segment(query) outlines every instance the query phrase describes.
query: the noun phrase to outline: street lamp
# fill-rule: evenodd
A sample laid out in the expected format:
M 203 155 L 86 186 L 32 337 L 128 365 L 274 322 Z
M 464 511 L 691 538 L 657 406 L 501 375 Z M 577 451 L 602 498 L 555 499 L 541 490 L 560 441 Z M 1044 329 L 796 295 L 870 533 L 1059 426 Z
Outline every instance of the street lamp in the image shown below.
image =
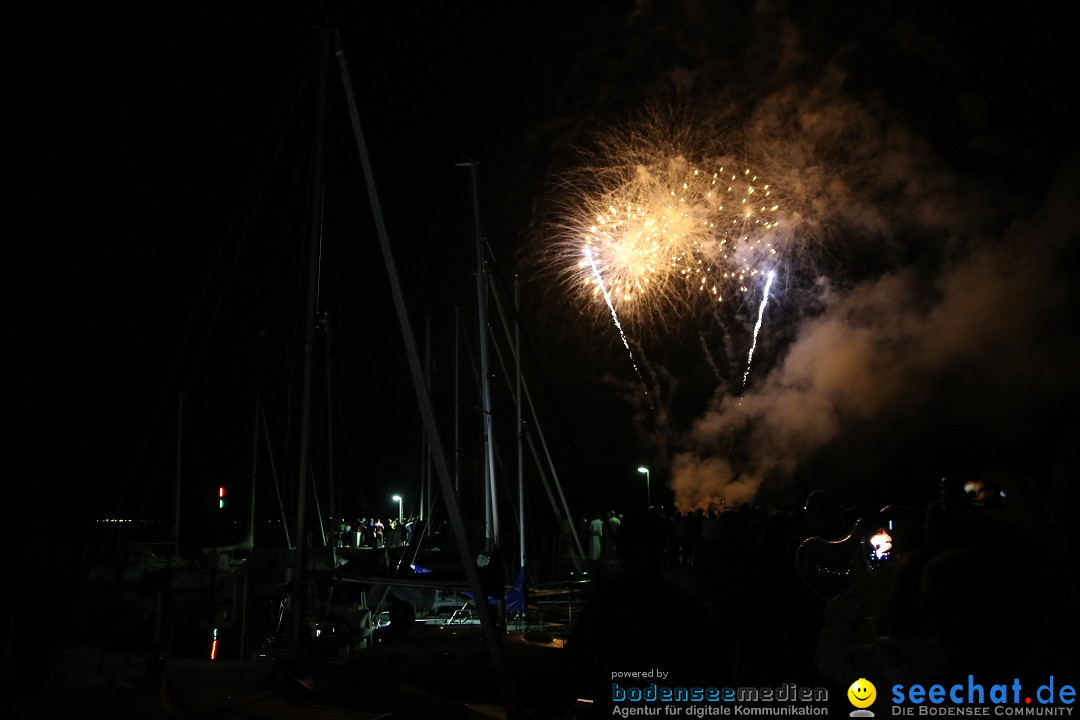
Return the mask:
M 398 506 L 398 519 L 400 525 L 403 521 L 402 497 L 400 495 L 396 495 L 392 497 L 393 501 L 397 502 Z
M 647 510 L 651 505 L 651 497 L 650 480 L 651 482 L 650 469 L 644 466 L 639 466 L 637 469 L 638 472 L 646 475 L 647 499 Z

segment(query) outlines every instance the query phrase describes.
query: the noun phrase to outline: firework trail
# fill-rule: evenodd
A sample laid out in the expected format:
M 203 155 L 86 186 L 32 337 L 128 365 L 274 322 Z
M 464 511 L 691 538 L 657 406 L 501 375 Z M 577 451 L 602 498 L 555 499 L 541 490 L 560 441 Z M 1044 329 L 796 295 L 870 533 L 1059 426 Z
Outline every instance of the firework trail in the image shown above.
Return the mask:
M 758 335 L 762 326 L 763 316 L 765 309 L 769 299 L 769 295 L 772 283 L 775 276 L 775 270 L 770 270 L 767 275 L 767 278 L 764 290 L 764 295 L 759 307 L 758 316 L 754 330 L 752 343 L 748 355 L 746 370 L 743 379 L 743 388 L 745 389 L 753 358 L 756 347 Z
M 718 384 L 723 384 L 724 379 L 716 363 L 703 333 L 698 333 L 698 340 L 706 361 L 712 371 L 714 377 Z
M 605 285 L 599 269 L 594 260 L 591 250 L 586 246 L 584 253 L 587 263 L 592 267 L 596 281 L 609 307 L 611 315 L 635 372 L 642 384 L 646 397 L 648 397 L 648 387 L 642 375 L 631 350 L 627 337 L 611 299 L 611 296 Z M 650 400 L 650 407 L 653 407 Z

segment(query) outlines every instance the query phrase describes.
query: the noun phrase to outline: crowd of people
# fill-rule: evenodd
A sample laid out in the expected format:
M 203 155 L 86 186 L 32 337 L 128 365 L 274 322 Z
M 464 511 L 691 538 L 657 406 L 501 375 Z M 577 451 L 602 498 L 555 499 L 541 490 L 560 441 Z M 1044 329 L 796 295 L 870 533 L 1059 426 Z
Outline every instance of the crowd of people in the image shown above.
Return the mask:
M 403 518 L 400 522 L 393 518 L 386 519 L 361 517 L 351 523 L 344 519 L 337 519 L 336 524 L 337 529 L 336 544 L 337 548 L 397 548 L 412 544 L 415 534 L 423 523 L 416 517 Z
M 1080 667 L 1075 645 L 1080 638 L 1080 569 L 1072 549 L 1072 510 L 1052 501 L 1049 489 L 1011 474 L 943 479 L 941 496 L 924 507 L 863 507 L 818 490 L 796 506 L 766 510 L 748 505 L 735 508 L 597 516 L 582 527 L 590 541 L 586 552 L 598 573 L 590 600 L 568 643 L 568 683 L 583 697 L 605 698 L 613 671 L 662 666 L 674 673 L 671 682 L 713 682 L 722 677 L 727 684 L 847 687 L 856 677 L 880 678 L 880 686 L 954 681 L 972 674 L 988 683 L 1019 677 L 1075 676 Z M 619 564 L 604 561 L 614 551 Z

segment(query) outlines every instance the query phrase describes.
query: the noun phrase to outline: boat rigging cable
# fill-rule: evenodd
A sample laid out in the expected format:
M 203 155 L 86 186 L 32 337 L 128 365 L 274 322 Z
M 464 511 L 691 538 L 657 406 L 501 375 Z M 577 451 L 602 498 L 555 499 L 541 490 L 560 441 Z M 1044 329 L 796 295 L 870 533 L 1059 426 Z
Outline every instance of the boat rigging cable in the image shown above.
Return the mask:
M 302 78 L 310 71 L 315 55 L 306 51 L 301 56 L 303 60 L 296 67 L 284 94 L 254 162 L 246 186 L 251 184 L 273 138 L 278 119 L 284 115 L 284 120 L 274 145 L 250 210 L 247 215 L 239 241 L 197 354 L 195 362 L 183 392 L 189 392 L 244 248 L 248 239 L 280 154 L 287 130 L 294 118 L 304 82 Z M 156 419 L 162 408 L 170 383 L 177 371 L 185 348 L 190 340 L 199 312 L 208 296 L 213 278 L 224 255 L 227 241 L 240 213 L 238 206 L 222 237 L 217 251 L 166 378 L 157 402 L 148 422 L 141 442 L 134 456 L 132 473 L 137 475 L 137 466 L 143 455 Z M 143 502 L 144 512 L 165 458 L 169 443 L 165 441 Z M 175 415 L 168 437 L 177 431 Z

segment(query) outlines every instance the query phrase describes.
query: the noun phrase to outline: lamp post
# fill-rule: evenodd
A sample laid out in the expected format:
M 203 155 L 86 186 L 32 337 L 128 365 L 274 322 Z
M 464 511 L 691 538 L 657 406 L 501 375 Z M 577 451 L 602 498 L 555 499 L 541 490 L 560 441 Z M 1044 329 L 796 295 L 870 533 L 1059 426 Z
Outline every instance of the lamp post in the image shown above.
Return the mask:
M 647 501 L 647 510 L 651 505 L 651 494 L 650 483 L 651 485 L 650 468 L 643 466 L 639 466 L 637 469 L 638 472 L 646 475 Z
M 403 521 L 402 497 L 399 494 L 392 497 L 393 501 L 397 502 L 398 506 L 398 518 L 399 526 Z

